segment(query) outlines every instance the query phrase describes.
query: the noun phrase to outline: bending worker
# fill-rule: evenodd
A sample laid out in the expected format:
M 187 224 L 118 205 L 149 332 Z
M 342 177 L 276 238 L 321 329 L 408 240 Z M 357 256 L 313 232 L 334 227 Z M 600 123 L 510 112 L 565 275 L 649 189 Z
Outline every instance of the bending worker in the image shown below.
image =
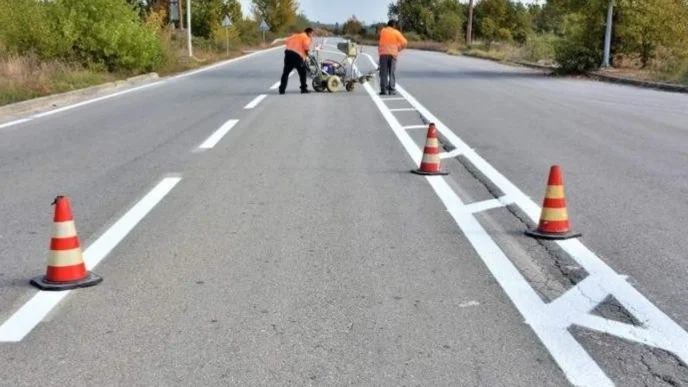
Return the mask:
M 400 31 L 397 30 L 395 21 L 390 20 L 384 28 L 380 32 L 378 49 L 380 70 L 380 84 L 381 90 L 380 95 L 385 95 L 388 93 L 392 95 L 396 94 L 395 86 L 396 84 L 396 79 L 395 75 L 397 58 L 400 51 L 406 48 L 408 43 Z
M 295 69 L 297 70 L 300 78 L 301 90 L 301 94 L 309 93 L 306 81 L 306 61 L 311 43 L 311 38 L 313 34 L 313 29 L 309 27 L 304 30 L 304 32 L 292 35 L 286 42 L 286 47 L 284 61 L 284 67 L 279 88 L 279 93 L 284 95 L 288 82 L 289 74 Z

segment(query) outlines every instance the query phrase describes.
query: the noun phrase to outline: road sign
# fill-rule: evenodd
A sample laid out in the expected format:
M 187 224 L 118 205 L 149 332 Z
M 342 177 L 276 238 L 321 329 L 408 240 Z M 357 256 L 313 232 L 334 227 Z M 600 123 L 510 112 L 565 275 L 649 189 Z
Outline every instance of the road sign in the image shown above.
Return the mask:
M 225 28 L 229 28 L 232 24 L 230 19 L 228 15 L 225 15 L 224 19 L 222 21 L 222 26 Z
M 269 30 L 270 28 L 267 23 L 266 23 L 264 19 L 259 26 L 260 30 L 264 32 Z

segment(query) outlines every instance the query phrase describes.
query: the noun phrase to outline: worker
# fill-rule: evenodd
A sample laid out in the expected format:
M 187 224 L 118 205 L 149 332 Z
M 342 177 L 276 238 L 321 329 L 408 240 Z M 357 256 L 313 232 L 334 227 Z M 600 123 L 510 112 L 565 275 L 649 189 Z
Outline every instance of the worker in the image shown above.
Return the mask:
M 392 95 L 396 94 L 395 85 L 396 87 L 396 79 L 395 75 L 397 59 L 399 52 L 406 48 L 408 43 L 400 31 L 396 29 L 396 21 L 390 20 L 384 28 L 380 31 L 378 48 L 380 72 L 380 84 L 381 90 L 380 95 L 385 95 L 388 93 Z
M 287 39 L 284 61 L 284 67 L 279 88 L 279 93 L 284 94 L 287 86 L 290 73 L 295 69 L 297 70 L 300 78 L 301 92 L 303 94 L 309 93 L 306 81 L 307 72 L 306 61 L 312 40 L 313 29 L 309 27 L 301 33 L 294 34 Z

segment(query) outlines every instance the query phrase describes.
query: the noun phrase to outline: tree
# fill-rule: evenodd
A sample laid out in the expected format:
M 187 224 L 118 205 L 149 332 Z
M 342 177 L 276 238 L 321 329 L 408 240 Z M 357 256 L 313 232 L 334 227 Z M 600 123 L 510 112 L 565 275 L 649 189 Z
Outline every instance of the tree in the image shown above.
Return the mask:
M 345 22 L 342 28 L 344 35 L 348 35 L 353 36 L 361 35 L 364 31 L 362 23 L 357 19 L 355 15 L 354 15 Z
M 243 18 L 243 13 L 241 3 L 237 0 L 225 0 L 223 6 L 223 13 L 229 15 L 230 21 L 231 19 L 232 24 L 237 24 L 241 22 Z
M 278 33 L 282 31 L 293 23 L 297 17 L 298 3 L 296 0 L 252 0 L 254 17 L 259 21 L 264 19 L 269 26 L 272 32 Z

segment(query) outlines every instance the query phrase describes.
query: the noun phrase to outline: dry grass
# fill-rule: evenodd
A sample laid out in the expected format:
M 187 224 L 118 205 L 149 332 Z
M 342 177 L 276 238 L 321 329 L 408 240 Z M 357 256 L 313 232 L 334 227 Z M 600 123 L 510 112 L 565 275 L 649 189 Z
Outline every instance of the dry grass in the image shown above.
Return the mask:
M 57 61 L 43 62 L 29 56 L 6 56 L 0 58 L 0 106 L 46 95 L 74 90 L 102 83 L 110 82 L 123 77 L 116 74 L 92 72 L 79 66 Z

